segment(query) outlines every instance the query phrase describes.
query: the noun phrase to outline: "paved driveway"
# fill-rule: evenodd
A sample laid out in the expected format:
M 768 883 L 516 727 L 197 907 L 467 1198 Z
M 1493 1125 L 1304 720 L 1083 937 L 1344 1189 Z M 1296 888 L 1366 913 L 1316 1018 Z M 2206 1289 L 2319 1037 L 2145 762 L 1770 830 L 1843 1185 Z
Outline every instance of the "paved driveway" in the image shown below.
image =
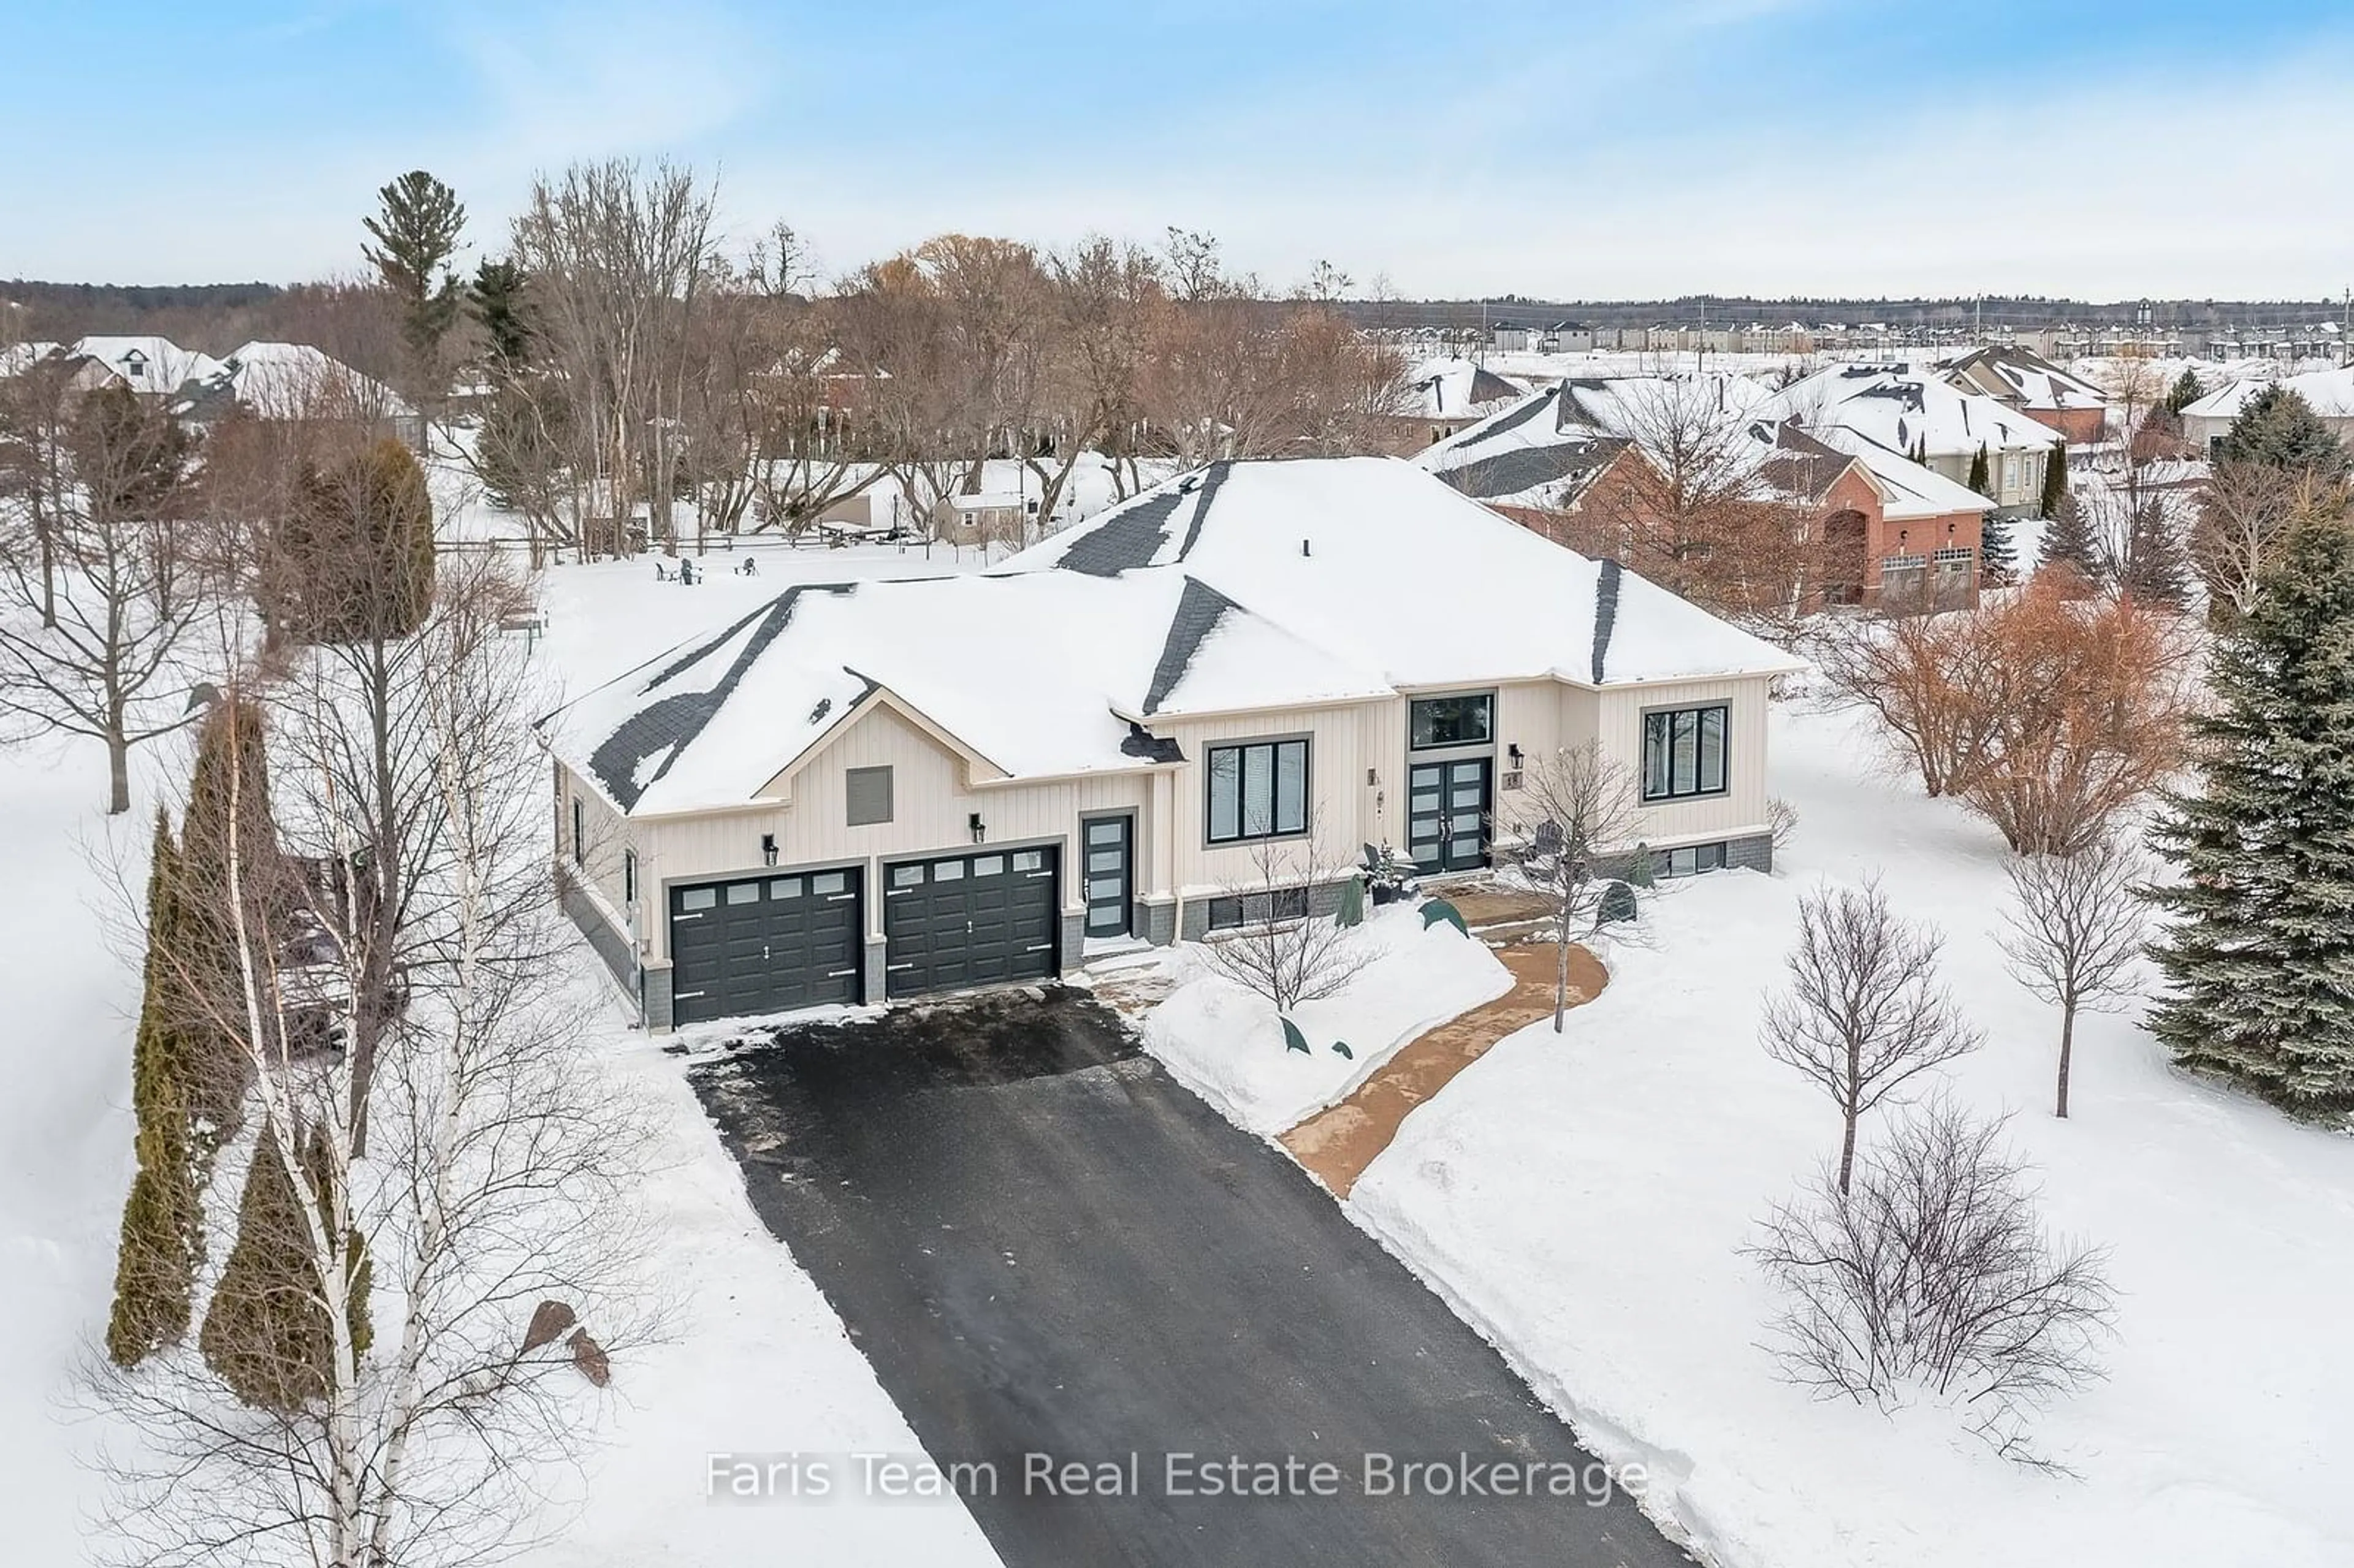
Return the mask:
M 1465 1465 L 1486 1490 L 1594 1487 L 1600 1470 L 1492 1351 L 1278 1152 L 1225 1122 L 1141 1054 L 1113 1015 L 1083 995 L 1005 993 L 848 1024 L 793 1030 L 695 1072 L 696 1087 L 745 1169 L 754 1206 L 822 1287 L 935 1460 L 977 1467 L 958 1474 L 970 1509 L 1012 1568 L 1112 1563 L 1267 1565 L 1295 1563 L 1654 1568 L 1685 1563 L 1624 1496 L 1465 1496 Z M 1245 1499 L 1203 1494 L 1211 1475 L 1279 1493 Z M 1060 1465 L 1086 1463 L 1091 1489 L 1135 1494 L 1074 1496 Z M 1416 1496 L 1397 1495 L 1414 1463 Z

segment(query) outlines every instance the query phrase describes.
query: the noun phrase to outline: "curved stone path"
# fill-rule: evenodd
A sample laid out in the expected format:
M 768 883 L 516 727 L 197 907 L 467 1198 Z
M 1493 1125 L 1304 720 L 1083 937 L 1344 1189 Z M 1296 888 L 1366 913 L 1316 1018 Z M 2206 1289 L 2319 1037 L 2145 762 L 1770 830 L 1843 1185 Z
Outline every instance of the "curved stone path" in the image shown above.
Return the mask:
M 1558 946 L 1548 940 L 1521 942 L 1497 948 L 1497 955 L 1515 978 L 1511 991 L 1430 1030 L 1405 1046 L 1345 1099 L 1307 1118 L 1280 1136 L 1280 1141 L 1306 1169 L 1339 1197 L 1346 1198 L 1365 1169 L 1391 1144 L 1406 1116 L 1502 1038 L 1552 1013 L 1558 965 Z M 1584 947 L 1570 946 L 1569 1003 L 1574 1007 L 1595 998 L 1608 982 L 1607 969 Z

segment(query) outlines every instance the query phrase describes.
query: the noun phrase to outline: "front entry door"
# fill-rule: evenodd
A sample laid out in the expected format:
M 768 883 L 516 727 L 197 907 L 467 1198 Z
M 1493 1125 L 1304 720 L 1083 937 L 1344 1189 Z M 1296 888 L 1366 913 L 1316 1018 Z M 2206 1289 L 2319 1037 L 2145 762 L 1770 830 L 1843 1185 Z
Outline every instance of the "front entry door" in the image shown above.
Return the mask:
M 1087 920 L 1086 934 L 1089 938 L 1116 938 L 1131 935 L 1132 876 L 1131 818 L 1122 817 L 1087 820 L 1083 824 Z
M 1418 870 L 1428 874 L 1473 869 L 1484 864 L 1490 797 L 1491 758 L 1414 763 L 1409 769 L 1408 848 Z

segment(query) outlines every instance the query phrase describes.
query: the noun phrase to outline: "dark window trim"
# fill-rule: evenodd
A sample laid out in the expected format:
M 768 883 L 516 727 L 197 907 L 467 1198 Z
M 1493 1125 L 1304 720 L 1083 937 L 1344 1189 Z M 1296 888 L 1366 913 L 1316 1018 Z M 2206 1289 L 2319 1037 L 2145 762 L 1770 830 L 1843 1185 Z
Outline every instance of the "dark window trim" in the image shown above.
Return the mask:
M 1654 876 L 1660 878 L 1677 878 L 1708 874 L 1730 867 L 1729 841 L 1712 841 L 1695 844 L 1677 846 L 1655 852 Z M 1674 855 L 1690 853 L 1696 862 L 1693 871 L 1681 873 L 1672 869 Z M 1712 863 L 1697 864 L 1702 856 L 1712 856 Z
M 1641 713 L 1638 737 L 1638 769 L 1642 804 L 1667 804 L 1723 797 L 1731 793 L 1734 774 L 1729 701 L 1718 701 L 1644 708 Z M 1716 788 L 1679 791 L 1674 789 L 1672 754 L 1670 750 L 1669 787 L 1665 792 L 1654 792 L 1649 765 L 1649 734 L 1653 716 L 1689 714 L 1701 715 L 1712 711 L 1723 714 L 1722 783 Z M 1697 729 L 1695 733 L 1695 782 L 1699 773 Z
M 1242 894 L 1217 895 L 1208 898 L 1205 929 L 1212 932 L 1240 929 L 1257 924 L 1308 918 L 1310 909 L 1310 888 L 1303 886 Z
M 1204 744 L 1203 754 L 1203 792 L 1204 841 L 1212 847 L 1307 838 L 1314 827 L 1313 792 L 1313 734 L 1304 733 L 1246 736 Z M 1243 830 L 1238 762 L 1236 833 L 1222 837 L 1215 833 L 1213 795 L 1215 774 L 1214 760 L 1218 752 L 1264 746 L 1278 747 L 1298 742 L 1302 747 L 1300 829 L 1254 833 Z M 1274 801 L 1272 780 L 1270 800 Z
M 626 848 L 623 853 L 623 886 L 625 909 L 633 907 L 638 901 L 639 886 L 639 861 L 634 848 Z
M 571 850 L 574 864 L 578 867 L 586 868 L 585 818 L 585 802 L 576 792 L 570 797 L 571 813 Z
M 1499 692 L 1493 688 L 1463 691 L 1412 694 L 1407 696 L 1406 727 L 1409 754 L 1486 747 L 1492 750 L 1496 745 Z M 1416 705 L 1428 702 L 1463 700 L 1469 698 L 1483 698 L 1488 705 L 1489 735 L 1480 739 L 1417 744 L 1414 738 L 1414 709 Z

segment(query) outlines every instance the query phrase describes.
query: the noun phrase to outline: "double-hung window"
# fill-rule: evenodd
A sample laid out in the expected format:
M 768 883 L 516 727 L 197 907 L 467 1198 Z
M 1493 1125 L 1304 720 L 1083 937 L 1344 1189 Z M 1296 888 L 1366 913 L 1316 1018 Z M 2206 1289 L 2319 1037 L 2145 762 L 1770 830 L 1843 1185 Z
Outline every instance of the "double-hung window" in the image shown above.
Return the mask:
M 1213 845 L 1303 834 L 1308 827 L 1309 743 L 1305 738 L 1213 747 L 1207 750 L 1208 803 L 1208 840 Z
M 1726 738 L 1728 709 L 1724 705 L 1649 712 L 1644 716 L 1643 797 L 1647 802 L 1720 794 L 1726 790 Z

